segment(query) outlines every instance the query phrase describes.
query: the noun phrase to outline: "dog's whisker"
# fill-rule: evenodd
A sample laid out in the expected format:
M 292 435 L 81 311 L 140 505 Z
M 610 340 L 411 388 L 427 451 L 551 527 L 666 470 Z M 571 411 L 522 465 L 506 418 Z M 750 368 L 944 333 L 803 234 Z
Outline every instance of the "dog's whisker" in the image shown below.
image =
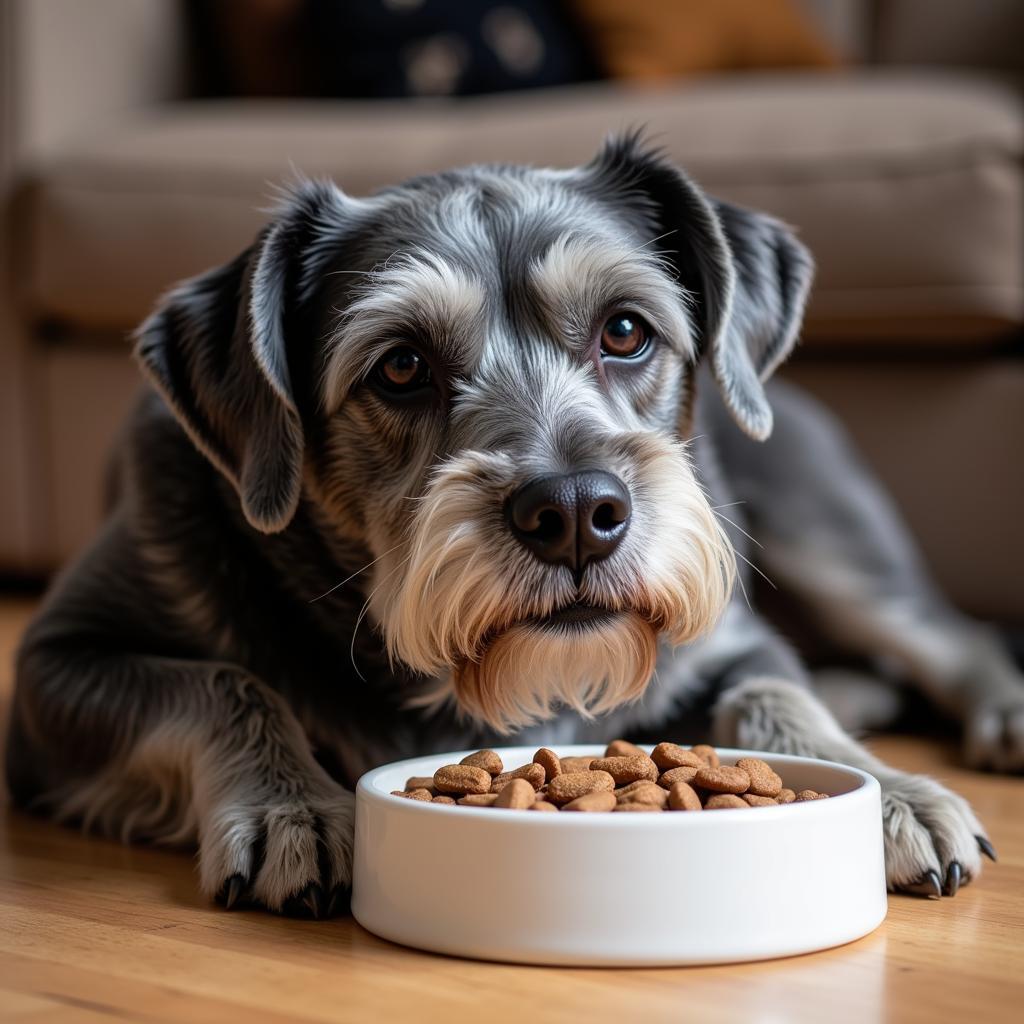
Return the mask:
M 406 556 L 389 572 L 371 592 L 364 602 L 357 617 L 350 642 L 350 663 L 362 682 L 367 681 L 356 663 L 354 653 L 358 630 L 365 616 L 374 597 L 379 591 L 409 560 L 410 556 Z
M 765 580 L 773 589 L 778 590 L 777 585 L 757 566 L 748 558 L 740 552 L 736 551 L 736 556 L 743 560 L 746 564 Z
M 727 506 L 712 506 L 712 511 L 721 519 L 733 527 L 759 547 L 763 549 L 764 545 L 756 539 L 731 519 L 720 513 L 719 508 Z
M 328 596 L 374 565 L 389 554 L 401 547 L 404 542 L 400 542 L 395 545 L 360 568 L 351 574 L 339 583 L 333 586 L 326 591 L 309 601 L 310 605 Z

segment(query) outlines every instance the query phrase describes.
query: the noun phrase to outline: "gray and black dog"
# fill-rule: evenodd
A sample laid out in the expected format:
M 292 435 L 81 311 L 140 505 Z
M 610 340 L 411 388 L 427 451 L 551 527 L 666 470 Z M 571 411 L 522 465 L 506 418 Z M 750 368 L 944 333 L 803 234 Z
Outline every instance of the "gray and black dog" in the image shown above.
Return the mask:
M 571 171 L 488 165 L 423 177 L 359 200 L 322 181 L 296 184 L 256 243 L 236 260 L 176 287 L 138 332 L 136 354 L 150 384 L 119 453 L 117 504 L 95 545 L 57 582 L 20 649 L 6 772 L 18 804 L 124 837 L 198 845 L 201 890 L 229 906 L 246 901 L 277 911 L 326 916 L 344 907 L 350 877 L 355 779 L 373 765 L 414 754 L 490 744 L 513 732 L 525 743 L 593 742 L 620 735 L 698 739 L 708 718 L 717 742 L 835 759 L 873 771 L 882 784 L 889 886 L 952 896 L 992 849 L 968 803 L 936 782 L 883 765 L 848 735 L 818 697 L 798 656 L 744 601 L 747 529 L 759 538 L 758 561 L 808 606 L 820 630 L 909 678 L 963 721 L 971 763 L 1008 771 L 1024 768 L 1024 681 L 992 635 L 950 609 L 929 582 L 895 513 L 826 414 L 800 393 L 763 383 L 795 343 L 813 270 L 808 253 L 776 220 L 708 198 L 672 164 L 631 135 L 609 142 L 589 164 Z

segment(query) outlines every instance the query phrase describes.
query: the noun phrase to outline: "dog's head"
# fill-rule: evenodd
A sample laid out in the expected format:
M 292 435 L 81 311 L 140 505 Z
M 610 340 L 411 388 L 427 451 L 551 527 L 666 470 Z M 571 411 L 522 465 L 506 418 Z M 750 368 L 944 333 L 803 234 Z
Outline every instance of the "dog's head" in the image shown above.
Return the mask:
M 652 673 L 658 636 L 686 643 L 709 629 L 728 601 L 733 575 L 732 552 L 694 474 L 686 445 L 697 364 L 706 361 L 734 418 L 750 436 L 765 438 L 772 422 L 762 383 L 794 343 L 811 274 L 810 258 L 783 226 L 769 218 L 709 200 L 677 169 L 630 138 L 609 143 L 587 166 L 567 171 L 484 166 L 420 179 L 360 201 L 327 183 L 306 183 L 295 188 L 257 244 L 236 261 L 177 288 L 140 330 L 136 354 L 196 444 L 234 485 L 249 523 L 265 533 L 287 529 L 300 500 L 312 503 L 324 528 L 370 552 L 368 604 L 392 656 L 438 682 L 429 700 L 453 695 L 465 712 L 502 730 L 546 716 L 561 704 L 596 713 L 641 695 Z

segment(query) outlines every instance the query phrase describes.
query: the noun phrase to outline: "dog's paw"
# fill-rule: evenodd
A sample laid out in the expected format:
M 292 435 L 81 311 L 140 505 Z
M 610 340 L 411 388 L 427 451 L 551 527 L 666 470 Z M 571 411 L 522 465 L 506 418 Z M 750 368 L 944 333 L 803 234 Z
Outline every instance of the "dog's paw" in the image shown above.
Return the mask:
M 1019 693 L 994 701 L 981 704 L 970 713 L 965 724 L 964 745 L 965 760 L 971 767 L 999 772 L 1014 773 L 1024 772 L 1024 686 Z
M 929 896 L 955 895 L 959 887 L 981 874 L 981 852 L 994 858 L 994 852 L 968 802 L 930 778 L 895 772 L 881 778 L 883 825 L 887 882 L 889 889 Z
M 263 800 L 236 799 L 224 802 L 207 815 L 200 828 L 199 867 L 202 890 L 226 908 L 253 904 L 294 917 L 323 918 L 347 912 L 350 893 L 355 800 L 352 794 L 333 783 L 321 782 L 309 791 L 301 790 Z

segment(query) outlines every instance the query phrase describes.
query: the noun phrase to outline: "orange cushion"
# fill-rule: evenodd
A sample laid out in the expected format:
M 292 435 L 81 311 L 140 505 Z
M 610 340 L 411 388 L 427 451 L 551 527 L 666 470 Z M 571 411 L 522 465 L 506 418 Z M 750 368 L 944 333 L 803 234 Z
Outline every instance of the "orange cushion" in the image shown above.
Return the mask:
M 838 66 L 838 58 L 791 0 L 571 0 L 607 73 L 613 77 L 643 82 L 657 82 L 689 74 L 727 70 L 805 67 L 828 68 Z

